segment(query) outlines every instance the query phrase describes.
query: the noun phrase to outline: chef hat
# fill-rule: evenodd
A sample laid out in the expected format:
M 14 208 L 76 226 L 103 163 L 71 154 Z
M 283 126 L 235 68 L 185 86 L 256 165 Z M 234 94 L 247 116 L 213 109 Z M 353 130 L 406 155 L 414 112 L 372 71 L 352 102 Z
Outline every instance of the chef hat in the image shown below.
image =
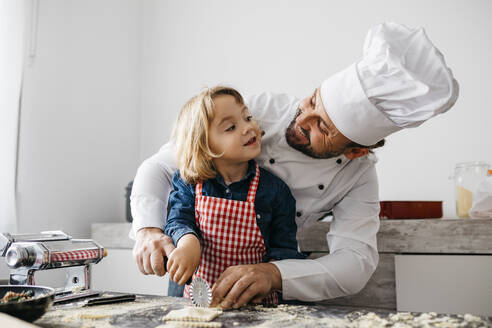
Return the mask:
M 373 27 L 369 31 L 365 40 L 362 59 L 324 81 L 321 86 L 320 91 L 323 104 L 330 118 L 341 133 L 354 142 L 368 146 L 376 143 L 392 133 L 404 128 L 418 126 L 431 117 L 445 112 L 453 106 L 458 96 L 458 83 L 453 77 L 451 70 L 446 66 L 443 56 L 427 37 L 423 28 L 411 29 L 397 23 L 384 23 Z

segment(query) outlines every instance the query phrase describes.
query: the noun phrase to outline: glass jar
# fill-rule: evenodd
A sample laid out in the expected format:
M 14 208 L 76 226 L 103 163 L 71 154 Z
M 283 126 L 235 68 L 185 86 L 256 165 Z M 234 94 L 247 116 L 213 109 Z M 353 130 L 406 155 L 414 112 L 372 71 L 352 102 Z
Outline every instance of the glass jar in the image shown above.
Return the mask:
M 469 211 L 472 206 L 473 192 L 478 184 L 487 174 L 489 167 L 488 163 L 476 161 L 478 162 L 466 162 L 455 164 L 453 179 L 454 177 L 455 187 L 456 210 L 459 218 L 469 218 Z

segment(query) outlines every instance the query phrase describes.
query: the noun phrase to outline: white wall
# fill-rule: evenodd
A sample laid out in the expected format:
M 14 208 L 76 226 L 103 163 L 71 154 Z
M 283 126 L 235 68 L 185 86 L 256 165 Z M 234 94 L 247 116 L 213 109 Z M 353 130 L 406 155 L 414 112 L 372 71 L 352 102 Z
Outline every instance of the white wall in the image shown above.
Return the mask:
M 17 231 L 15 194 L 18 121 L 23 65 L 27 17 L 27 0 L 13 1 L 0 0 L 0 151 L 0 231 Z
M 0 232 L 9 231 L 16 232 L 17 227 L 16 218 L 17 220 L 15 193 L 17 142 L 17 133 L 20 95 L 22 82 L 22 72 L 28 11 L 27 0 L 15 1 L 0 0 Z M 0 257 L 0 280 L 8 276 L 8 271 L 3 259 Z M 6 283 L 1 281 L 0 284 Z
M 444 215 L 454 217 L 454 185 L 448 178 L 456 162 L 482 160 L 492 164 L 492 128 L 492 113 L 489 97 L 492 90 L 492 66 L 489 61 L 492 50 L 492 1 L 430 1 L 420 0 L 393 1 L 385 0 L 361 1 L 332 1 L 314 0 L 296 1 L 274 0 L 253 0 L 233 1 L 221 0 L 193 1 L 189 0 L 175 1 L 150 0 L 143 3 L 142 103 L 140 161 L 153 153 L 169 138 L 171 126 L 181 105 L 204 86 L 226 83 L 236 87 L 244 94 L 266 91 L 284 92 L 303 98 L 326 77 L 337 72 L 360 58 L 365 34 L 370 26 L 383 21 L 396 21 L 412 27 L 424 26 L 430 38 L 443 53 L 461 86 L 461 95 L 455 107 L 445 114 L 433 119 L 416 129 L 396 133 L 387 139 L 387 145 L 377 152 L 381 161 L 377 165 L 380 181 L 380 195 L 382 200 L 444 200 Z
M 139 130 L 140 28 L 140 4 L 138 0 L 41 0 L 39 7 L 36 55 L 33 62 L 26 68 L 23 93 L 20 134 L 19 179 L 18 184 L 19 232 L 37 232 L 43 230 L 61 229 L 77 237 L 89 237 L 90 222 L 123 222 L 125 209 L 124 188 L 133 177 L 138 165 Z

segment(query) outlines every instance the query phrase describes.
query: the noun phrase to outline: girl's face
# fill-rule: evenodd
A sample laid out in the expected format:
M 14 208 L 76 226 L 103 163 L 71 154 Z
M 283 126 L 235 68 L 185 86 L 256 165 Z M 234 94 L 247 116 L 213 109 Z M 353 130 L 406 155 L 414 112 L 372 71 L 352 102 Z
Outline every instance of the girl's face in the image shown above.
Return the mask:
M 210 125 L 209 138 L 209 143 L 212 151 L 219 154 L 223 154 L 220 158 L 214 159 L 214 163 L 218 162 L 225 164 L 240 164 L 248 161 L 258 156 L 261 151 L 261 131 L 257 123 L 252 117 L 248 109 L 244 104 L 240 104 L 236 102 L 235 98 L 229 95 L 222 95 L 214 99 L 214 118 Z

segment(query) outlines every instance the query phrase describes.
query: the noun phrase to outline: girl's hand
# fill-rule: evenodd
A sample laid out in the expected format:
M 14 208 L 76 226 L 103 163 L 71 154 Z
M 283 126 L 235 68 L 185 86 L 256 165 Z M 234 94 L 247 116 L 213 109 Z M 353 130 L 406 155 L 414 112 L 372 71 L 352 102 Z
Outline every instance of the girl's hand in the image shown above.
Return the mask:
M 167 269 L 170 275 L 170 279 L 180 285 L 185 284 L 195 271 L 199 263 L 200 257 L 200 243 L 194 234 L 187 234 L 179 239 L 176 250 L 175 248 L 168 257 Z

